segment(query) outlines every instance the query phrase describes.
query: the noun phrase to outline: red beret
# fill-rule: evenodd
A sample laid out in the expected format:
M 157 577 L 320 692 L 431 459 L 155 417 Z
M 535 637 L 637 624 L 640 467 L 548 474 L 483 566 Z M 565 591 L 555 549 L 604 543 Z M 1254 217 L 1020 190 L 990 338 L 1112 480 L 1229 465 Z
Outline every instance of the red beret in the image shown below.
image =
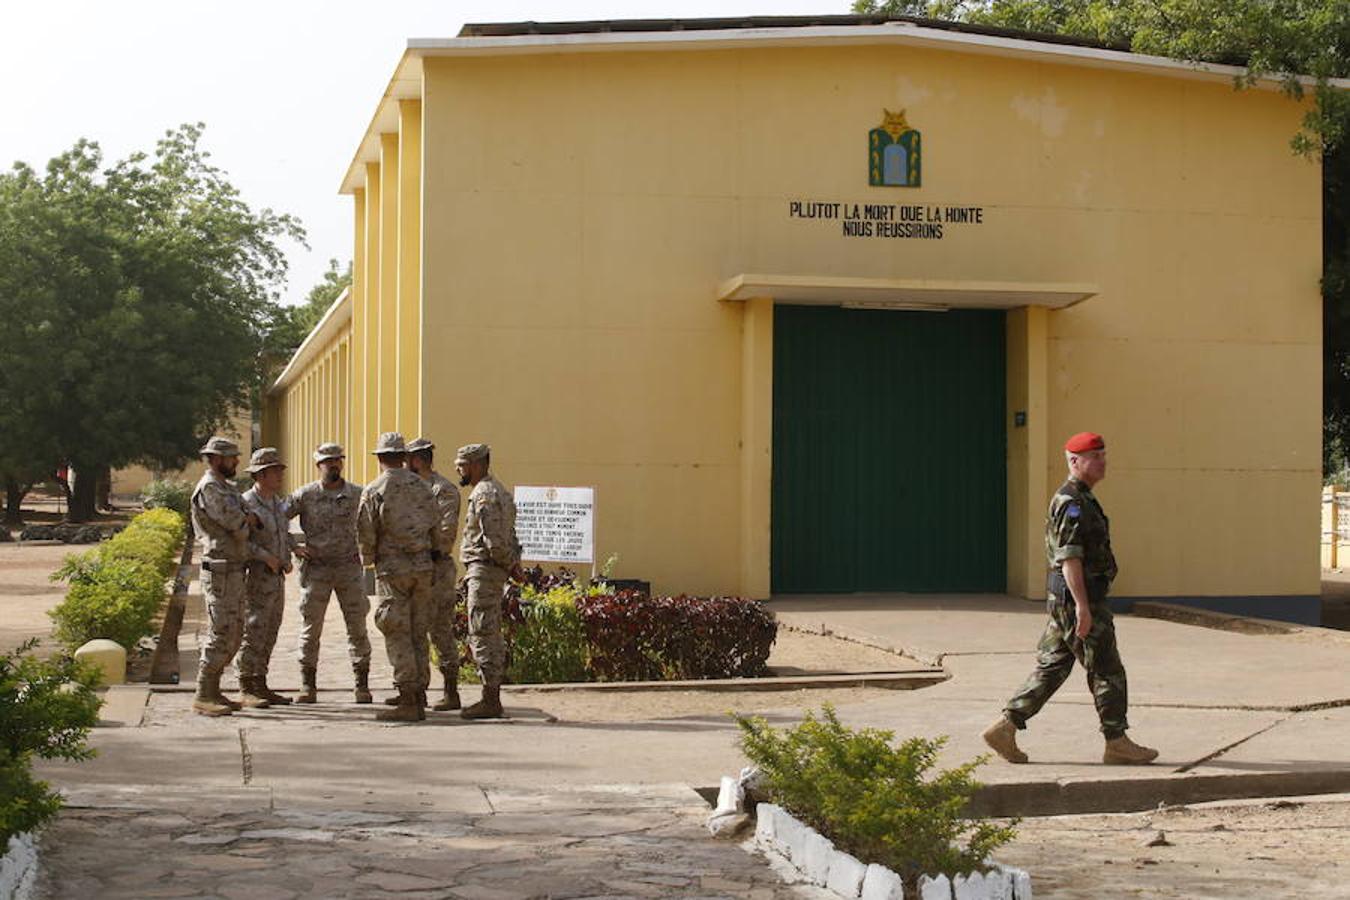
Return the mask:
M 1101 435 L 1090 432 L 1081 432 L 1072 436 L 1066 441 L 1064 448 L 1067 452 L 1076 453 L 1105 449 L 1104 440 Z

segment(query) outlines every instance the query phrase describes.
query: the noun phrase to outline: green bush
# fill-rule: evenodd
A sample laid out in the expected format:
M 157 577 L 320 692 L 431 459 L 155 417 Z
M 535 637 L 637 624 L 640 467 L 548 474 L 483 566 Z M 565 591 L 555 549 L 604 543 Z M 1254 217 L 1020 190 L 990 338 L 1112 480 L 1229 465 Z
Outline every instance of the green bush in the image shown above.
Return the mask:
M 32 758 L 82 760 L 94 755 L 85 742 L 90 729 L 96 724 L 100 701 L 94 691 L 96 677 L 90 669 L 67 657 L 48 661 L 35 658 L 30 652 L 36 641 L 30 641 L 11 653 L 0 653 L 0 848 L 7 846 L 10 836 L 35 829 L 53 817 L 60 808 L 60 796 L 45 783 L 33 777 L 30 768 Z
M 512 683 L 555 683 L 589 681 L 587 637 L 576 603 L 583 590 L 577 582 L 556 585 L 540 594 L 528 586 L 523 589 L 520 605 L 521 620 L 514 628 L 508 677 Z
M 49 613 L 55 624 L 54 636 L 72 650 L 91 640 L 101 638 L 111 639 L 129 650 L 143 637 L 153 633 L 153 622 L 167 595 L 167 582 L 176 570 L 179 552 L 184 536 L 184 519 L 169 509 L 154 509 L 136 516 L 126 528 L 109 541 L 83 554 L 69 556 L 52 578 L 70 583 L 66 598 Z
M 142 491 L 142 501 L 146 510 L 161 508 L 175 511 L 185 518 L 189 515 L 189 507 L 194 485 L 186 480 L 165 478 L 151 480 Z
M 764 773 L 768 792 L 774 801 L 865 863 L 875 863 L 891 868 L 905 880 L 907 893 L 916 891 L 920 874 L 965 874 L 986 868 L 989 854 L 1015 837 L 1015 827 L 961 817 L 978 784 L 972 774 L 986 757 L 928 776 L 946 739 L 911 738 L 893 747 L 894 732 L 874 729 L 853 730 L 841 725 L 832 707 L 825 705 L 819 718 L 808 712 L 800 725 L 779 731 L 771 728 L 763 719 L 737 716 L 743 753 Z

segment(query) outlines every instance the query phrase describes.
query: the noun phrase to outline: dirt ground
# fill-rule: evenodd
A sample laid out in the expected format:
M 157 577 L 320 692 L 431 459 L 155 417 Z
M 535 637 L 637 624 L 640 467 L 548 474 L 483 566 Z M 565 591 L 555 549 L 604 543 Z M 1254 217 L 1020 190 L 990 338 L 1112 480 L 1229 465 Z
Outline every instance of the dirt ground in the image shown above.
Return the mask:
M 1327 797 L 1170 807 L 1150 813 L 1052 817 L 1022 820 L 1016 842 L 996 852 L 996 860 L 1032 871 L 1035 896 L 1071 900 L 1128 897 L 1195 899 L 1204 898 L 1350 898 L 1350 794 Z M 1151 847 L 1161 833 L 1166 844 Z
M 49 637 L 51 622 L 46 613 L 63 598 L 65 590 L 64 584 L 51 582 L 49 577 L 69 554 L 81 552 L 87 547 L 44 543 L 37 544 L 0 543 L 0 651 L 8 651 L 33 636 L 43 639 L 41 650 L 55 649 L 56 645 Z

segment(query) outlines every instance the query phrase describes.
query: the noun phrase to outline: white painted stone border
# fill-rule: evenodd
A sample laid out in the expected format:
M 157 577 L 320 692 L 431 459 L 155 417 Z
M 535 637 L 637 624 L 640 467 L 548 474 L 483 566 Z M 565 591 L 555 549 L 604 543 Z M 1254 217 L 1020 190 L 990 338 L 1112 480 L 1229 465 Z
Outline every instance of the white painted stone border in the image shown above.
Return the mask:
M 809 881 L 849 900 L 905 900 L 902 881 L 894 871 L 875 864 L 867 865 L 835 847 L 829 840 L 776 805 L 761 802 L 756 809 L 757 817 L 754 843 L 762 852 L 783 858 Z M 986 874 L 975 873 L 950 880 L 944 875 L 920 877 L 918 900 L 1032 900 L 1031 878 L 1027 872 L 995 863 L 993 870 Z
M 31 831 L 10 837 L 7 852 L 0 859 L 0 900 L 29 900 L 33 895 L 38 873 L 38 853 L 35 839 Z

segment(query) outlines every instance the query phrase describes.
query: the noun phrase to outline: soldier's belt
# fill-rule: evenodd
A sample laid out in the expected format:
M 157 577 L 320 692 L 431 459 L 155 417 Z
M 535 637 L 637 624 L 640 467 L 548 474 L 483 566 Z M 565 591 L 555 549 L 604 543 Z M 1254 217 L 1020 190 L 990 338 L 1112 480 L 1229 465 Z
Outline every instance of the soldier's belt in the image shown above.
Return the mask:
M 311 557 L 307 559 L 302 559 L 302 562 L 312 565 L 328 566 L 347 565 L 360 565 L 360 559 L 359 554 L 355 553 L 348 556 L 318 557 Z
M 203 571 L 218 573 L 227 573 L 233 571 L 243 571 L 247 564 L 243 562 L 234 562 L 210 560 L 202 560 L 201 567 Z

